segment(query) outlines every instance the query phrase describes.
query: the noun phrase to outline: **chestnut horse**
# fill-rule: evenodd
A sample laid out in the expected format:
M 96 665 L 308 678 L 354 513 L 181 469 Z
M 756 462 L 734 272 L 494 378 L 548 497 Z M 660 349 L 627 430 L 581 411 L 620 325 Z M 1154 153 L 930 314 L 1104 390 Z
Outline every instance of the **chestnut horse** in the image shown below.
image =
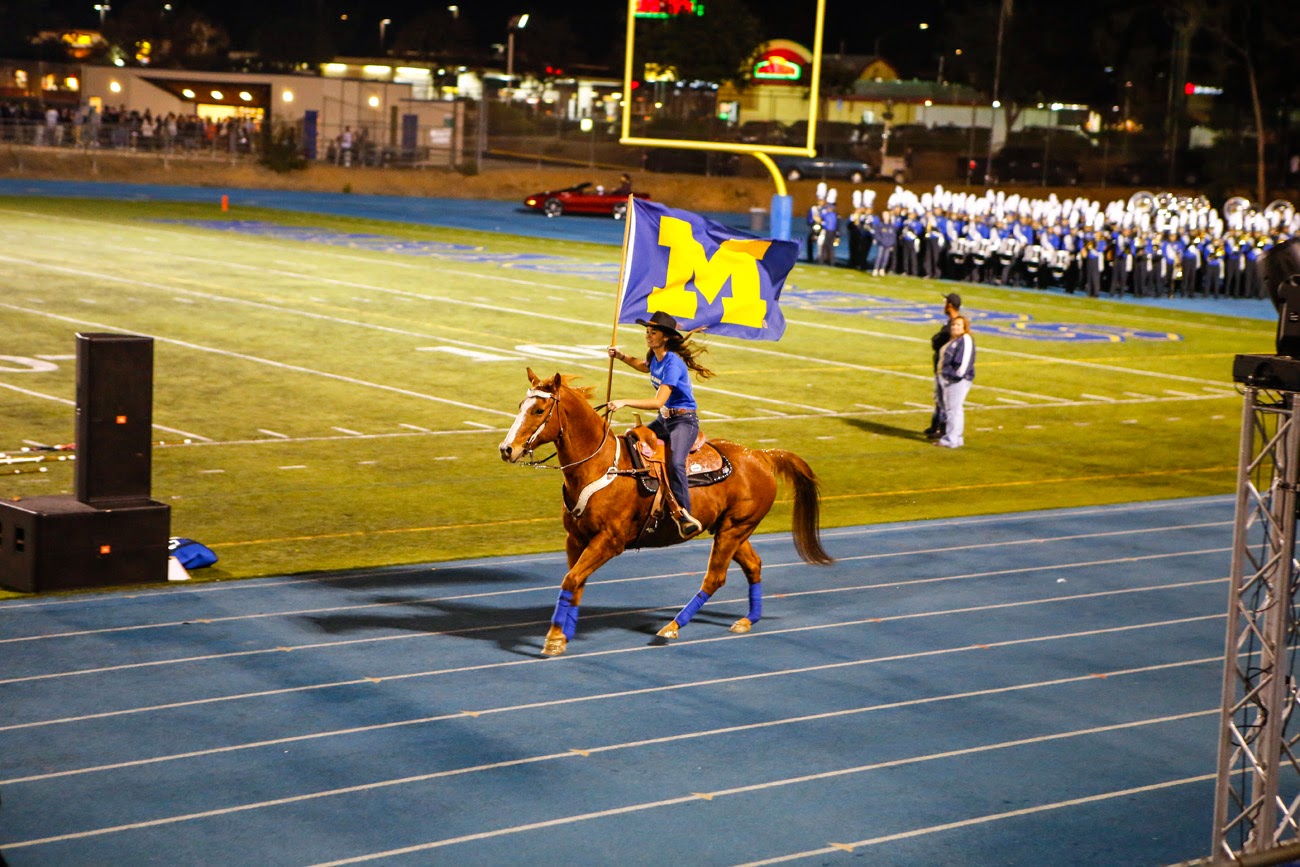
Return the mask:
M 549 656 L 562 654 L 574 634 L 586 578 L 637 540 L 650 519 L 654 498 L 642 493 L 625 449 L 590 403 L 591 389 L 573 387 L 559 373 L 546 382 L 527 370 L 531 385 L 499 450 L 503 461 L 517 463 L 541 444 L 554 443 L 564 476 L 565 511 L 563 516 L 568 566 L 542 653 Z M 823 549 L 819 537 L 819 498 L 817 478 L 804 459 L 781 449 L 754 450 L 728 441 L 709 440 L 732 466 L 732 473 L 719 483 L 692 489 L 691 510 L 713 537 L 708 567 L 699 592 L 657 635 L 673 639 L 710 597 L 723 586 L 730 561 L 736 560 L 749 582 L 749 614 L 731 625 L 731 632 L 746 633 L 761 617 L 761 560 L 748 539 L 775 503 L 778 474 L 794 488 L 793 539 L 797 553 L 808 564 L 828 564 L 834 561 Z

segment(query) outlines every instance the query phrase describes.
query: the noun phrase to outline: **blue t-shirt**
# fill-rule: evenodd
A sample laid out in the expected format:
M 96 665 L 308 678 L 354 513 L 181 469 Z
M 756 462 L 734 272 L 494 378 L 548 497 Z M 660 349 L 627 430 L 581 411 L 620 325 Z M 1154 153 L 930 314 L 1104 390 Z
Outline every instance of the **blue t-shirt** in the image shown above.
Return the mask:
M 672 392 L 665 405 L 669 408 L 680 409 L 693 409 L 697 408 L 689 380 L 689 370 L 684 360 L 674 352 L 665 352 L 664 358 L 660 362 L 652 352 L 648 360 L 649 371 L 652 383 L 657 391 L 661 384 L 672 387 Z

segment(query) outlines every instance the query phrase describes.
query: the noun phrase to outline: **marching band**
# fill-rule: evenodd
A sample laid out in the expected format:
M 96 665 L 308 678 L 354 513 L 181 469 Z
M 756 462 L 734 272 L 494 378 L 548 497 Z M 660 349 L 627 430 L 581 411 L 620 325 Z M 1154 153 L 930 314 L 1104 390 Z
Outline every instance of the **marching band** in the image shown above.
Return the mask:
M 938 186 L 921 196 L 897 186 L 879 213 L 874 210 L 875 191 L 853 191 L 853 212 L 847 217 L 848 267 L 874 275 L 897 274 L 992 284 L 1045 288 L 1057 285 L 1072 294 L 1148 297 L 1263 297 L 1263 282 L 1254 264 L 1263 252 L 1300 232 L 1300 216 L 1291 201 L 1277 200 L 1261 209 L 1244 198 L 1232 198 L 1216 211 L 1205 198 L 1143 192 L 1105 205 L 1084 199 L 1033 198 L 989 190 L 982 195 L 955 193 Z M 835 207 L 836 191 L 821 184 L 809 214 L 808 261 L 834 265 L 839 223 Z

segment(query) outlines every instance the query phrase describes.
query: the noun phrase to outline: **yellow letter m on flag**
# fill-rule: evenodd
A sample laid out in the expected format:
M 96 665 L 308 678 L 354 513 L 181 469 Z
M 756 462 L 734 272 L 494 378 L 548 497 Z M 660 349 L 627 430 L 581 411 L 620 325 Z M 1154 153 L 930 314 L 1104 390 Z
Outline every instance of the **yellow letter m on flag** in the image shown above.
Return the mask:
M 670 216 L 660 218 L 658 243 L 669 250 L 664 286 L 654 287 L 647 300 L 647 310 L 661 310 L 679 319 L 695 319 L 700 294 L 712 305 L 727 283 L 731 284 L 730 296 L 723 298 L 722 323 L 763 329 L 767 313 L 767 301 L 761 296 L 759 264 L 771 245 L 771 240 L 749 239 L 731 239 L 723 241 L 711 258 L 706 255 L 703 245 L 693 237 L 691 223 Z

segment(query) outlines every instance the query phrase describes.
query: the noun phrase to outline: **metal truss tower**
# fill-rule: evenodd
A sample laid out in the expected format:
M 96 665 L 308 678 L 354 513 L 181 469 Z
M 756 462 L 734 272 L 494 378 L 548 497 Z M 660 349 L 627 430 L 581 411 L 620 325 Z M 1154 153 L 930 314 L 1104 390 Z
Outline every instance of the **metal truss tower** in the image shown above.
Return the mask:
M 1268 864 L 1294 858 L 1300 835 L 1300 746 L 1300 735 L 1290 723 L 1298 699 L 1294 651 L 1298 631 L 1296 539 L 1297 478 L 1300 471 L 1300 391 L 1261 388 L 1246 379 L 1240 446 L 1217 774 L 1211 865 Z

